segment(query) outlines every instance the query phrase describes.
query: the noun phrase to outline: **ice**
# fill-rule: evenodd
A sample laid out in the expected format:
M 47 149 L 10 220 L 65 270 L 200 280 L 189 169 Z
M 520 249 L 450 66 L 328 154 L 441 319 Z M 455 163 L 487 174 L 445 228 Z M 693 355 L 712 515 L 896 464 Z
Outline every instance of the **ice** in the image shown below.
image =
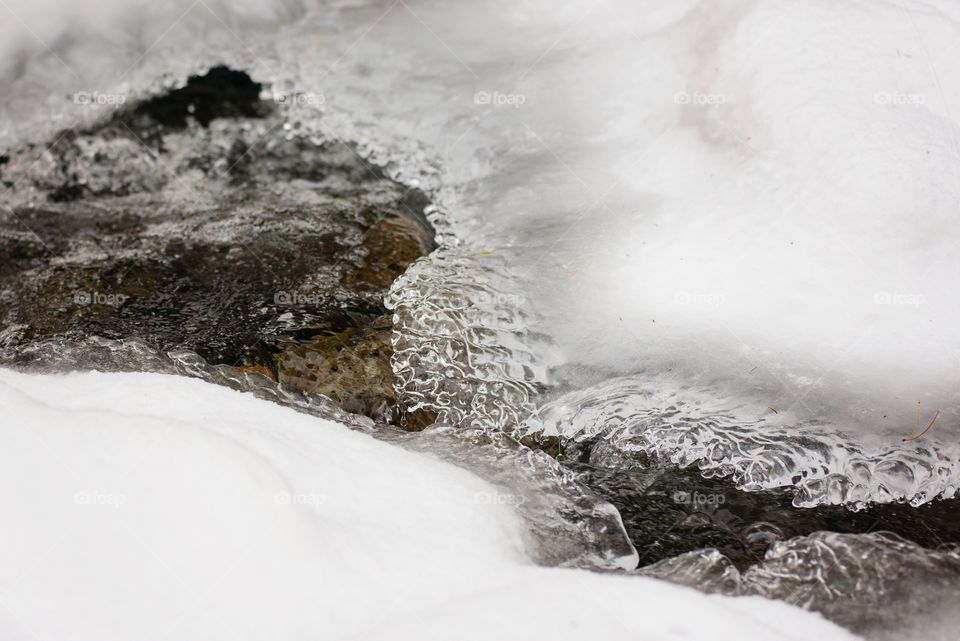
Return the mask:
M 960 165 L 957 127 L 959 10 L 946 0 L 843 4 L 825 1 L 756 3 L 497 0 L 480 4 L 431 1 L 253 2 L 235 5 L 178 2 L 147 9 L 136 3 L 102 2 L 85 10 L 7 0 L 20 20 L 4 20 L 0 142 L 47 141 L 64 127 L 83 126 L 110 112 L 108 107 L 77 103 L 75 91 L 135 100 L 221 62 L 249 71 L 286 114 L 285 137 L 347 140 L 396 179 L 428 191 L 442 249 L 414 266 L 390 293 L 398 318 L 396 367 L 406 401 L 441 412 L 446 423 L 409 446 L 467 464 L 470 446 L 510 463 L 472 469 L 508 496 L 540 496 L 530 478 L 546 474 L 548 517 L 532 499 L 496 514 L 519 516 L 520 557 L 584 567 L 623 567 L 630 554 L 617 547 L 617 521 L 581 487 L 565 487 L 564 471 L 540 456 L 504 455 L 502 429 L 577 439 L 603 434 L 613 464 L 641 450 L 712 475 L 731 475 L 742 489 L 792 487 L 798 506 L 908 501 L 914 505 L 957 494 L 960 427 L 960 303 L 954 282 L 960 266 L 955 237 Z M 808 585 L 802 559 L 840 558 L 854 564 L 859 543 L 871 550 L 863 596 L 847 589 L 860 573 L 829 572 L 810 604 L 846 623 L 863 624 L 885 584 L 868 571 L 945 562 L 940 552 L 894 549 L 870 536 L 785 541 L 752 576 L 785 586 Z M 479 583 L 468 602 L 475 626 L 456 635 L 488 633 L 502 613 L 579 611 L 555 572 L 546 580 L 521 578 L 523 599 L 509 597 L 512 573 L 499 585 Z M 596 594 L 616 613 L 593 624 L 644 615 L 647 634 L 724 637 L 723 628 L 687 629 L 713 617 L 703 609 L 662 630 L 640 602 L 658 605 L 658 594 L 620 592 L 621 578 L 591 577 L 582 594 Z M 896 613 L 938 607 L 913 633 L 934 639 L 953 624 L 947 602 L 955 592 L 918 590 Z M 422 605 L 436 617 L 380 630 L 383 635 L 423 624 L 440 633 L 463 608 Z M 722 591 L 732 579 L 724 560 L 709 556 L 697 586 Z M 251 379 L 183 359 L 195 375 L 249 390 Z M 817 638 L 793 623 L 794 611 L 761 609 L 756 616 L 802 638 Z M 254 387 L 256 393 L 304 408 L 314 402 L 281 389 Z M 558 543 L 583 512 L 594 526 L 567 548 Z M 836 590 L 852 596 L 851 618 L 829 604 Z M 953 574 L 917 571 L 935 586 L 953 585 Z M 558 638 L 571 633 L 562 618 L 543 616 Z M 663 575 L 697 574 L 677 558 Z M 553 519 L 557 506 L 577 506 L 566 521 Z M 759 591 L 789 601 L 790 592 Z M 924 438 L 903 442 L 929 424 Z M 545 539 L 530 535 L 542 521 Z
M 952 444 L 960 434 L 959 305 L 952 280 L 960 265 L 951 235 L 958 184 L 957 130 L 949 108 L 957 93 L 955 58 L 947 55 L 958 36 L 948 20 L 950 5 L 879 4 L 855 7 L 689 3 L 667 11 L 654 3 L 570 3 L 561 11 L 546 3 L 496 4 L 479 16 L 463 5 L 417 3 L 395 8 L 365 5 L 319 7 L 304 24 L 353 26 L 317 44 L 336 64 L 302 65 L 287 83 L 326 96 L 321 110 L 302 111 L 302 128 L 362 141 L 360 149 L 402 178 L 425 186 L 438 201 L 433 223 L 445 233 L 456 233 L 462 250 L 504 257 L 513 275 L 507 294 L 521 299 L 527 331 L 551 336 L 557 345 L 533 350 L 537 364 L 553 365 L 559 349 L 573 388 L 585 388 L 601 372 L 634 375 L 670 395 L 682 386 L 702 405 L 788 430 L 815 424 L 843 449 L 885 455 L 914 432 L 919 402 L 921 428 L 938 416 L 931 432 L 910 451 L 909 475 L 926 478 L 955 457 Z M 457 296 L 454 282 L 484 281 L 486 265 L 455 266 L 440 253 L 429 268 L 444 297 Z M 948 463 L 945 476 L 928 488 L 867 489 L 866 500 L 928 499 L 957 491 L 957 475 Z M 810 449 L 801 465 L 836 468 L 836 461 Z M 302 24 L 278 51 L 264 56 L 293 57 Z M 409 324 L 421 332 L 450 322 L 424 316 Z M 730 448 L 731 442 L 718 432 L 711 448 Z M 516 352 L 521 364 L 531 352 L 527 344 Z M 834 502 L 843 494 L 814 492 Z M 433 291 L 421 283 L 411 297 Z M 502 326 L 509 335 L 516 312 Z M 473 331 L 467 318 L 457 331 Z
M 786 487 L 795 488 L 794 506 L 841 505 L 861 508 L 873 503 L 909 502 L 916 506 L 938 498 L 954 497 L 960 476 L 960 449 L 956 444 L 933 438 L 879 448 L 866 446 L 821 424 L 809 423 L 759 407 L 727 405 L 711 399 L 710 391 L 654 376 L 614 378 L 544 403 L 525 423 L 519 433 L 534 437 L 561 437 L 567 445 L 602 438 L 606 447 L 590 461 L 595 465 L 616 469 L 624 466 L 624 455 L 650 454 L 681 467 L 695 466 L 706 476 L 730 476 L 742 490 L 756 490 Z
M 506 256 L 523 296 L 531 327 L 554 337 L 573 373 L 571 387 L 584 387 L 597 370 L 634 375 L 669 395 L 682 387 L 696 403 L 789 432 L 813 423 L 838 447 L 799 451 L 801 467 L 837 469 L 834 485 L 854 484 L 843 452 L 908 470 L 851 495 L 850 503 L 907 499 L 919 502 L 956 493 L 955 445 L 958 430 L 958 302 L 953 281 L 960 265 L 951 235 L 958 184 L 957 131 L 948 106 L 957 96 L 953 59 L 945 54 L 960 35 L 943 19 L 949 5 L 798 6 L 700 3 L 669 12 L 654 10 L 653 3 L 568 5 L 564 11 L 534 3 L 468 20 L 467 9 L 426 3 L 383 17 L 370 39 L 361 39 L 336 69 L 319 74 L 331 95 L 321 129 L 340 125 L 397 169 L 435 186 L 443 215 L 468 249 Z M 412 58 L 421 72 L 415 84 L 377 93 L 377 79 L 395 79 Z M 900 445 L 914 430 L 919 401 L 922 427 L 938 416 L 930 434 L 917 444 Z M 482 268 L 437 273 L 437 282 L 483 278 Z M 847 494 L 812 487 L 810 501 L 847 502 Z M 383 129 L 345 123 L 359 112 L 375 114 Z M 430 152 L 439 159 L 440 177 L 416 168 Z M 438 34 L 411 43 L 404 36 L 423 28 L 422 20 Z M 719 431 L 709 447 L 728 450 L 734 443 Z M 350 64 L 370 66 L 371 76 L 356 80 Z M 537 361 L 550 363 L 549 353 L 539 350 Z M 773 474 L 763 484 L 791 478 Z
M 529 332 L 532 313 L 525 306 L 523 297 L 503 258 L 448 248 L 416 263 L 394 283 L 384 303 L 394 312 L 394 353 L 391 364 L 398 380 L 395 385 L 406 405 L 412 409 L 427 408 L 436 412 L 440 423 L 465 427 L 515 429 L 534 411 L 534 398 L 548 386 L 549 374 L 543 355 L 549 354 L 547 341 Z
M 822 532 L 776 543 L 761 562 L 740 574 L 718 550 L 704 550 L 675 557 L 643 569 L 638 573 L 725 594 L 757 594 L 810 608 L 845 626 L 856 628 L 869 638 L 882 640 L 912 638 L 934 641 L 954 641 L 960 619 L 954 609 L 958 596 L 957 578 L 960 574 L 960 554 L 956 548 L 931 552 L 888 533 L 853 535 Z
M 773 601 L 711 597 L 651 579 L 536 567 L 526 558 L 522 524 L 509 501 L 487 500 L 499 491 L 467 472 L 423 454 L 409 453 L 339 425 L 203 381 L 159 374 L 32 375 L 1 370 L 0 401 L 5 409 L 0 487 L 7 523 L 0 552 L 4 572 L 0 581 L 0 634 L 7 639 L 50 638 L 94 639 L 165 638 L 248 639 L 354 638 L 679 639 L 722 637 L 745 639 L 854 638 L 816 616 Z
M 950 4 L 882 3 L 858 7 L 684 3 L 666 9 L 651 3 L 498 3 L 479 11 L 466 5 L 427 2 L 402 4 L 338 3 L 310 7 L 278 2 L 247 3 L 234 7 L 170 4 L 141 32 L 124 22 L 142 8 L 104 1 L 90 11 L 51 11 L 85 35 L 59 53 L 76 77 L 68 85 L 133 96 L 182 78 L 208 61 L 241 62 L 278 97 L 296 90 L 321 98 L 292 109 L 298 136 L 313 132 L 355 140 L 369 157 L 386 163 L 395 175 L 430 188 L 441 207 L 438 214 L 471 250 L 509 253 L 527 306 L 537 309 L 572 364 L 605 367 L 624 374 L 669 369 L 680 379 L 698 378 L 720 399 L 741 399 L 856 431 L 858 438 L 888 445 L 912 431 L 918 399 L 926 423 L 940 410 L 935 432 L 948 436 L 958 433 L 958 303 L 952 280 L 960 264 L 949 233 L 958 191 L 957 131 L 949 107 L 958 97 Z M 2 100 L 19 121 L 62 125 L 103 113 L 62 99 L 60 76 L 31 75 L 35 66 L 63 67 L 16 21 L 9 23 L 23 68 Z M 100 50 L 131 55 L 95 71 L 72 63 Z M 59 104 L 20 103 L 39 86 L 60 92 Z M 44 3 L 13 3 L 11 9 L 39 17 Z M 21 138 L 37 131 L 22 125 L 6 133 Z M 118 44 L 113 31 L 137 35 Z

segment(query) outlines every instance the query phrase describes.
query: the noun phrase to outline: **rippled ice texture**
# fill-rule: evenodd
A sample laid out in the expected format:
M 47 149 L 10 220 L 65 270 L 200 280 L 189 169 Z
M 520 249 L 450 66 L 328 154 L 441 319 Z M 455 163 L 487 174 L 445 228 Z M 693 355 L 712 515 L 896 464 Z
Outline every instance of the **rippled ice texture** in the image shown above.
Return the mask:
M 281 99 L 301 91 L 291 134 L 311 131 L 360 141 L 363 152 L 388 165 L 396 176 L 431 189 L 441 207 L 434 218 L 465 241 L 465 249 L 505 258 L 514 272 L 515 304 L 523 308 L 529 330 L 548 328 L 562 352 L 533 354 L 541 365 L 565 363 L 579 387 L 587 371 L 632 374 L 669 392 L 681 381 L 695 386 L 701 402 L 740 408 L 748 419 L 787 430 L 811 420 L 850 441 L 850 448 L 883 452 L 913 432 L 919 400 L 921 428 L 941 412 L 924 442 L 934 469 L 941 449 L 960 434 L 960 308 L 954 279 L 960 268 L 954 233 L 960 182 L 957 130 L 959 11 L 952 3 L 740 3 L 654 2 L 334 3 L 266 2 L 152 5 L 102 2 L 84 10 L 17 1 L 9 5 L 28 25 L 4 20 L 5 140 L 95 117 L 107 108 L 73 104 L 63 90 L 135 95 L 222 61 L 248 69 Z M 840 474 L 847 462 L 821 460 L 811 451 L 811 461 Z M 957 489 L 954 472 L 924 496 Z M 457 267 L 464 282 L 487 267 Z M 917 498 L 897 490 L 893 498 Z
M 642 382 L 636 377 L 625 377 L 607 381 L 561 397 L 543 405 L 522 427 L 523 434 L 534 436 L 558 436 L 570 443 L 602 438 L 607 446 L 590 458 L 592 464 L 617 469 L 630 465 L 622 456 L 639 453 L 651 454 L 682 467 L 696 465 L 705 476 L 731 476 L 741 489 L 752 490 L 795 487 L 794 504 L 805 508 L 823 504 L 843 504 L 856 508 L 905 499 L 916 506 L 940 496 L 953 497 L 960 486 L 960 449 L 954 444 L 941 444 L 934 448 L 922 440 L 876 448 L 832 432 L 822 424 L 784 425 L 750 415 L 750 408 L 726 406 L 711 399 L 709 392 L 674 381 L 664 386 L 662 377 Z

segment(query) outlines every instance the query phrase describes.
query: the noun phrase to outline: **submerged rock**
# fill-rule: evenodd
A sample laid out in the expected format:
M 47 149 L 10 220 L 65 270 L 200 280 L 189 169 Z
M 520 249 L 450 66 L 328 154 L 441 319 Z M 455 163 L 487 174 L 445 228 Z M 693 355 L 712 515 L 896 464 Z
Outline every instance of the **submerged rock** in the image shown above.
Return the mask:
M 434 421 L 437 416 L 423 410 L 404 412 L 393 386 L 393 373 L 388 359 L 394 351 L 391 342 L 391 318 L 382 316 L 364 327 L 350 327 L 341 332 L 319 335 L 284 350 L 278 357 L 278 381 L 293 385 L 309 392 L 322 394 L 340 403 L 344 409 L 413 430 L 422 429 Z
M 64 132 L 49 145 L 29 145 L 6 152 L 0 178 L 9 188 L 0 208 L 0 346 L 10 350 L 50 339 L 81 340 L 89 336 L 141 340 L 158 350 L 192 350 L 211 363 L 231 365 L 332 397 L 347 407 L 380 420 L 421 427 L 430 417 L 409 418 L 393 392 L 389 319 L 382 301 L 388 287 L 413 261 L 434 249 L 433 232 L 424 215 L 425 195 L 388 178 L 382 169 L 367 164 L 348 143 L 292 136 L 278 107 L 260 97 L 262 87 L 243 73 L 220 67 L 188 80 L 185 86 L 120 110 L 89 130 Z

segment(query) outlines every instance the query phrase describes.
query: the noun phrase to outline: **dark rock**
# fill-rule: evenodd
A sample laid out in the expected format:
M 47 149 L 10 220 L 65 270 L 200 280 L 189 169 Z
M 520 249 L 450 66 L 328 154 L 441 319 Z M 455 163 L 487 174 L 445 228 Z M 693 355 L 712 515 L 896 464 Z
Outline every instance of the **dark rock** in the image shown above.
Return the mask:
M 278 380 L 311 392 L 322 394 L 340 403 L 344 409 L 413 430 L 421 429 L 432 423 L 435 418 L 423 412 L 405 412 L 393 387 L 393 374 L 389 361 L 393 351 L 391 343 L 391 318 L 382 317 L 363 327 L 350 327 L 341 332 L 329 332 L 317 335 L 310 340 L 286 349 L 278 358 Z
M 423 427 L 430 417 L 408 416 L 393 394 L 389 319 L 381 301 L 387 289 L 411 262 L 433 250 L 433 231 L 425 219 L 426 195 L 387 178 L 383 170 L 364 161 L 350 144 L 289 136 L 280 113 L 259 98 L 261 87 L 244 73 L 219 67 L 166 94 L 129 107 L 89 131 L 67 131 L 48 146 L 30 145 L 9 151 L 10 161 L 26 174 L 0 210 L 0 347 L 15 348 L 51 339 L 138 338 L 158 350 L 188 349 L 214 364 L 230 365 L 331 397 L 349 409 L 410 428 Z M 205 127 L 214 119 L 222 119 L 216 128 Z

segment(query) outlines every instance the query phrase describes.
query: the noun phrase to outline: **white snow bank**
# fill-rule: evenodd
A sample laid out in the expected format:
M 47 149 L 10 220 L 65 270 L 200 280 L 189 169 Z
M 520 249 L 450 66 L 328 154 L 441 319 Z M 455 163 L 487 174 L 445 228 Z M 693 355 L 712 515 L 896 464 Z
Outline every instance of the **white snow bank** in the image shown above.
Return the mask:
M 0 538 L 0 636 L 5 639 L 332 639 L 534 639 L 848 639 L 852 636 L 814 615 L 771 601 L 710 596 L 654 580 L 530 566 L 521 548 L 522 527 L 506 501 L 491 500 L 493 488 L 467 472 L 428 457 L 404 451 L 334 424 L 197 380 L 152 374 L 95 374 L 32 376 L 0 369 L 0 404 L 6 417 L 0 430 L 0 498 L 5 509 Z

